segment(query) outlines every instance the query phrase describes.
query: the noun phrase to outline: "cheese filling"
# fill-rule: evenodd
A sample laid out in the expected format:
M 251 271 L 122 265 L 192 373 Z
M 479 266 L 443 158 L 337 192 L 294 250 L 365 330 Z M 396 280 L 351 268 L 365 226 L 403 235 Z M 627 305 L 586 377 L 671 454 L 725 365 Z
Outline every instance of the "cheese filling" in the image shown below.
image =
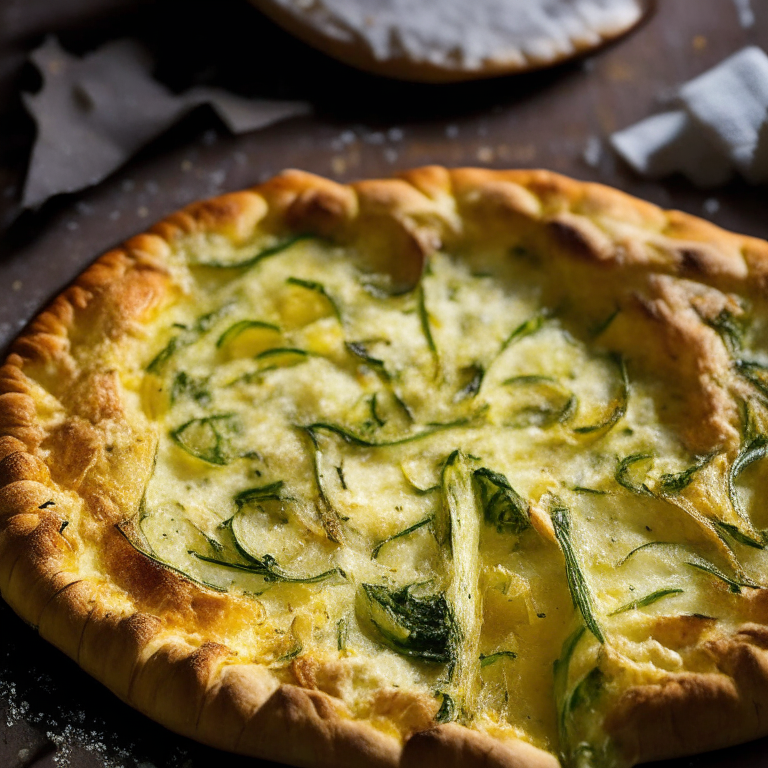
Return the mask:
M 762 540 L 750 520 L 757 478 L 750 468 L 766 452 L 760 440 L 745 443 L 740 466 L 716 451 L 699 457 L 686 450 L 668 414 L 664 386 L 604 339 L 622 312 L 610 311 L 596 324 L 577 308 L 551 303 L 546 269 L 528 252 L 434 253 L 416 289 L 393 296 L 381 276 L 367 273 L 353 251 L 306 238 L 276 243 L 264 253 L 222 262 L 211 245 L 198 247 L 183 270 L 186 293 L 161 316 L 150 354 L 136 361 L 136 375 L 124 376 L 157 431 L 156 461 L 140 509 L 125 531 L 136 548 L 212 589 L 237 592 L 263 604 L 265 621 L 227 639 L 238 652 L 287 676 L 294 659 L 340 660 L 353 670 L 354 683 L 344 694 L 352 712 L 364 713 L 369 692 L 389 685 L 433 696 L 436 717 L 520 737 L 575 762 L 584 749 L 609 761 L 610 747 L 597 724 L 614 691 L 703 663 L 657 629 L 666 615 L 692 614 L 733 623 L 741 616 L 733 596 L 756 585 L 766 563 Z

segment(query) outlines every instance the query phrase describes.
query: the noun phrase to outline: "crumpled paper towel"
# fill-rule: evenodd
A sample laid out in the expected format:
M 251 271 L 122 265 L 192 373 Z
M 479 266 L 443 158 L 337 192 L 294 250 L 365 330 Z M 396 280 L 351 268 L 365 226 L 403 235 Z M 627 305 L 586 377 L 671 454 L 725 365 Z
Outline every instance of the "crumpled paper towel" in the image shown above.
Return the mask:
M 152 60 L 139 44 L 131 40 L 114 41 L 79 59 L 62 50 L 55 38 L 50 38 L 30 55 L 43 77 L 43 87 L 38 93 L 23 95 L 25 106 L 36 121 L 38 130 L 23 193 L 22 206 L 29 208 L 37 207 L 54 194 L 76 191 L 99 182 L 124 163 L 141 148 L 198 105 L 209 103 L 231 131 L 237 133 L 255 130 L 290 117 L 309 113 L 312 107 L 308 103 L 246 99 L 219 89 L 195 87 L 177 96 L 151 77 Z
M 698 186 L 710 187 L 725 183 L 738 171 L 749 183 L 758 184 L 768 182 L 768 57 L 760 48 L 752 46 L 743 49 L 680 88 L 675 101 L 676 109 L 650 117 L 611 136 L 612 147 L 640 174 L 655 179 L 677 172 L 682 173 Z

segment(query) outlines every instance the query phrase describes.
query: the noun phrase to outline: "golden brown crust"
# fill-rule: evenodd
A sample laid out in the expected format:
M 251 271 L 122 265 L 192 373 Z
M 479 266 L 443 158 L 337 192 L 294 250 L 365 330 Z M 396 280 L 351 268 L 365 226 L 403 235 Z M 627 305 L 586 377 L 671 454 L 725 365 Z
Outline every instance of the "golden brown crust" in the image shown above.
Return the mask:
M 714 672 L 676 674 L 670 675 L 658 684 L 631 688 L 622 695 L 617 706 L 607 717 L 606 726 L 621 751 L 634 762 L 657 760 L 716 749 L 751 740 L 764 735 L 768 729 L 768 634 L 765 626 L 747 625 L 730 637 L 709 642 L 705 646 L 714 663 Z
M 402 178 L 343 185 L 291 170 L 259 187 L 190 206 L 99 259 L 41 313 L 14 343 L 0 374 L 0 592 L 16 612 L 124 700 L 173 729 L 219 747 L 303 766 L 415 766 L 419 764 L 530 768 L 556 766 L 554 757 L 523 742 L 500 742 L 480 732 L 453 725 L 434 727 L 435 703 L 381 691 L 369 720 L 355 720 L 336 693 L 344 683 L 330 669 L 294 665 L 294 686 L 238 656 L 220 641 L 220 626 L 247 626 L 261 621 L 258 602 L 212 592 L 134 550 L 114 526 L 135 512 L 151 465 L 154 444 L 145 424 L 127 422 L 113 372 L 92 372 L 86 359 L 103 343 L 141 337 L 142 327 L 175 295 L 169 258 L 182 238 L 217 234 L 243 244 L 257 231 L 315 233 L 353 244 L 372 227 L 386 250 L 394 246 L 404 255 L 394 280 L 408 283 L 418 279 L 426 253 L 442 245 L 459 248 L 483 236 L 508 246 L 529 242 L 545 246 L 553 254 L 549 267 L 566 277 L 576 295 L 604 284 L 633 317 L 668 339 L 667 359 L 647 350 L 648 365 L 673 372 L 701 394 L 689 443 L 696 451 L 734 447 L 736 414 L 726 393 L 728 366 L 714 332 L 699 320 L 717 314 L 730 291 L 757 298 L 768 288 L 768 243 L 728 233 L 682 213 L 665 211 L 606 187 L 578 182 L 544 171 L 493 171 L 429 167 L 405 173 Z M 713 666 L 711 673 L 670 675 L 659 684 L 627 690 L 605 725 L 629 759 L 649 759 L 719 746 L 768 733 L 768 640 L 763 626 L 753 625 L 705 645 Z M 108 579 L 103 581 L 80 567 L 82 537 L 68 534 L 68 524 L 84 530 Z M 64 406 L 62 417 L 44 429 L 37 410 L 43 392 L 52 393 Z M 376 728 L 376 716 L 393 721 L 402 718 L 396 732 Z M 756 602 L 754 617 L 762 622 L 766 613 Z M 631 274 L 631 291 L 616 289 Z
M 443 766 L 447 768 L 462 768 L 469 765 L 485 768 L 556 768 L 559 764 L 556 758 L 521 741 L 503 743 L 483 734 L 452 724 L 444 724 L 420 732 L 410 739 L 405 747 L 401 761 L 401 768 L 418 768 L 422 766 Z

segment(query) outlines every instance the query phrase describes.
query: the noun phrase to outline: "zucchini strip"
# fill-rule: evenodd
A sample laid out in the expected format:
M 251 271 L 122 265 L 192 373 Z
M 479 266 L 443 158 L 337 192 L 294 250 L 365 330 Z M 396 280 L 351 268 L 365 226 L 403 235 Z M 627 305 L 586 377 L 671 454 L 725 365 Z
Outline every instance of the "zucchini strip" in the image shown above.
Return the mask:
M 565 557 L 566 576 L 573 603 L 580 613 L 586 627 L 601 644 L 605 643 L 605 636 L 596 618 L 592 595 L 575 553 L 571 539 L 571 529 L 570 512 L 566 507 L 556 506 L 550 512 L 556 538 Z
M 533 375 L 523 375 L 510 378 L 502 382 L 502 386 L 514 386 L 522 389 L 523 399 L 526 391 L 531 395 L 539 395 L 540 403 L 533 400 L 518 410 L 515 415 L 518 419 L 507 426 L 515 428 L 522 428 L 533 426 L 544 428 L 551 426 L 557 423 L 564 423 L 574 416 L 578 406 L 578 399 L 574 394 L 558 384 L 557 380 L 547 376 Z
M 253 358 L 260 361 L 267 360 L 274 357 L 278 357 L 282 355 L 293 355 L 301 359 L 297 362 L 303 361 L 303 359 L 313 356 L 317 356 L 315 353 L 298 348 L 288 347 L 277 347 L 262 351 Z
M 519 534 L 531 526 L 530 517 L 530 504 L 517 493 L 503 474 L 495 472 L 487 468 L 481 468 L 473 471 L 473 479 L 481 499 L 484 517 L 486 523 L 495 527 L 499 533 L 507 532 L 515 534 Z
M 481 366 L 476 364 L 471 366 L 467 369 L 467 373 L 471 374 L 471 378 L 457 393 L 454 397 L 454 402 L 461 402 L 462 400 L 474 398 L 480 391 L 485 374 L 485 369 Z
M 244 490 L 235 495 L 234 500 L 238 510 L 251 503 L 274 500 L 281 500 L 282 496 L 280 492 L 285 481 L 279 480 L 272 483 L 262 486 Z
M 416 585 L 408 585 L 398 590 L 391 590 L 384 586 L 363 583 L 362 588 L 367 605 L 368 616 L 383 643 L 401 655 L 436 663 L 453 664 L 455 651 L 454 646 L 455 629 L 453 612 L 443 593 L 421 597 L 414 595 L 413 591 Z
M 371 556 L 373 559 L 377 559 L 380 551 L 385 545 L 393 541 L 406 536 L 421 528 L 426 525 L 430 524 L 433 520 L 433 516 L 428 516 L 407 528 L 383 540 L 376 544 L 372 551 Z
M 648 453 L 637 453 L 626 457 L 619 461 L 615 474 L 615 478 L 618 484 L 633 493 L 644 496 L 654 497 L 654 494 L 645 483 L 638 484 L 633 482 L 629 474 L 629 468 L 635 464 L 653 459 L 653 455 Z
M 668 588 L 655 591 L 641 598 L 631 601 L 608 614 L 608 616 L 614 616 L 629 611 L 648 606 L 666 597 L 683 593 L 684 590 L 677 588 Z
M 571 489 L 577 493 L 596 495 L 607 495 L 608 491 L 604 490 L 591 488 L 582 486 L 575 486 Z
M 717 529 L 737 542 L 743 545 L 758 549 L 764 549 L 766 546 L 766 531 L 758 532 L 759 538 L 751 536 L 743 531 L 733 524 L 718 520 L 714 520 L 713 523 Z
M 561 747 L 561 755 L 563 763 L 567 765 L 565 751 L 568 740 L 568 719 L 569 707 L 568 684 L 571 661 L 577 647 L 586 634 L 586 628 L 582 625 L 569 635 L 563 643 L 560 655 L 553 665 L 553 684 L 558 717 L 557 721 Z
M 266 554 L 260 559 L 247 555 L 248 563 L 238 563 L 207 556 L 192 550 L 188 550 L 189 554 L 202 561 L 222 567 L 240 571 L 263 577 L 266 582 L 301 583 L 310 584 L 319 582 L 336 575 L 344 576 L 343 570 L 335 568 L 314 576 L 302 577 L 290 576 L 283 571 L 272 556 Z M 245 554 L 243 550 L 237 549 L 240 553 Z
M 666 473 L 661 476 L 659 483 L 660 490 L 662 494 L 666 495 L 679 493 L 689 485 L 697 472 L 709 464 L 718 452 L 714 452 L 707 455 L 697 458 L 694 464 L 690 467 L 678 473 Z
M 638 552 L 651 547 L 677 547 L 681 545 L 673 542 L 651 541 L 638 546 L 634 548 L 616 563 L 616 567 L 621 567 Z
M 262 575 L 266 581 L 273 581 L 297 583 L 317 583 L 338 574 L 344 578 L 347 577 L 340 568 L 333 568 L 314 576 L 296 576 L 290 575 L 282 568 L 278 564 L 273 556 L 252 551 L 246 542 L 246 538 L 242 529 L 243 518 L 246 513 L 241 510 L 228 520 L 225 527 L 229 529 L 237 552 L 246 562 L 247 566 L 226 561 L 221 558 L 213 558 L 222 564 Z M 196 553 L 191 553 L 202 559 L 206 558 Z
M 294 285 L 317 293 L 326 299 L 332 309 L 333 313 L 338 320 L 342 323 L 342 315 L 338 304 L 331 296 L 326 289 L 323 284 L 315 281 L 306 280 L 294 277 L 289 277 L 286 281 L 287 284 Z
M 574 432 L 578 434 L 590 434 L 596 432 L 603 431 L 607 432 L 615 426 L 625 415 L 627 411 L 630 391 L 630 385 L 625 362 L 623 356 L 612 354 L 611 359 L 618 365 L 621 379 L 619 395 L 614 400 L 611 406 L 612 410 L 603 421 L 592 425 L 587 425 L 574 428 Z
M 395 388 L 392 377 L 386 369 L 384 361 L 374 357 L 368 352 L 364 342 L 345 342 L 345 347 L 349 353 L 359 358 L 374 371 L 385 386 L 389 391 L 398 407 L 400 408 L 408 421 L 414 422 L 414 416 L 412 411 L 399 395 Z
M 391 447 L 405 444 L 427 438 L 441 431 L 468 426 L 472 423 L 473 418 L 463 418 L 450 422 L 427 425 L 427 428 L 418 433 L 392 440 L 376 441 L 367 440 L 340 426 L 332 423 L 318 422 L 302 427 L 306 431 L 313 435 L 319 431 L 326 431 L 339 437 L 347 443 L 358 447 L 371 448 Z
M 221 348 L 232 341 L 244 332 L 250 329 L 260 329 L 281 333 L 280 327 L 274 324 L 257 320 L 244 319 L 235 323 L 225 330 L 218 339 L 216 343 L 216 348 Z
M 435 716 L 435 721 L 440 724 L 454 721 L 456 718 L 456 705 L 452 698 L 449 694 L 442 692 L 437 692 L 442 698 L 440 707 Z
M 737 354 L 741 351 L 745 330 L 743 324 L 738 321 L 733 313 L 724 308 L 713 318 L 702 318 L 706 324 L 717 332 L 720 336 L 727 350 L 732 356 Z
M 445 463 L 442 474 L 442 505 L 435 519 L 435 530 L 438 541 L 447 543 L 451 558 L 446 558 L 450 576 L 450 584 L 445 594 L 452 608 L 455 625 L 455 656 L 447 691 L 461 711 L 473 711 L 479 683 L 479 639 L 482 620 L 482 608 L 480 596 L 480 559 L 479 548 L 482 513 L 473 487 L 472 473 L 467 458 L 458 450 L 450 454 Z
M 177 574 L 194 583 L 218 592 L 228 592 L 227 588 L 221 587 L 194 577 L 158 557 L 143 535 L 137 528 L 135 517 L 115 524 L 115 528 L 134 550 L 161 566 Z
M 766 588 L 744 575 L 732 578 L 709 561 L 695 553 L 687 554 L 688 559 L 683 562 L 688 566 L 711 575 L 727 584 L 732 592 L 739 593 L 742 587 L 761 589 Z M 657 547 L 681 549 L 685 550 L 687 545 L 674 542 L 652 541 L 641 545 L 635 548 L 617 562 L 616 567 L 620 567 L 638 552 L 651 547 Z
M 181 332 L 170 339 L 166 345 L 149 363 L 146 367 L 146 372 L 159 375 L 170 358 L 179 350 L 192 345 L 206 333 L 226 314 L 233 308 L 233 304 L 226 304 L 198 318 L 191 327 L 181 326 Z
M 337 621 L 337 649 L 339 652 L 346 650 L 348 640 L 349 630 L 348 621 L 346 617 L 343 617 Z
M 504 658 L 515 659 L 517 658 L 517 653 L 507 650 L 505 651 L 501 651 L 486 655 L 484 654 L 480 654 L 479 659 L 481 668 L 484 668 Z
M 319 496 L 317 507 L 320 521 L 328 539 L 336 544 L 344 544 L 344 537 L 342 527 L 342 519 L 328 497 L 325 484 L 325 478 L 322 468 L 322 455 L 316 435 L 312 428 L 303 429 L 308 435 L 313 447 L 313 468 Z
M 417 301 L 418 313 L 421 326 L 427 345 L 433 357 L 436 364 L 439 365 L 439 355 L 437 346 L 432 333 L 426 302 L 424 284 L 421 282 L 417 295 Z
M 418 495 L 428 495 L 440 490 L 441 486 L 439 484 L 428 487 L 421 487 L 409 476 L 404 466 L 400 464 L 401 471 L 406 482 L 414 491 Z
M 192 266 L 216 269 L 247 269 L 254 266 L 266 258 L 279 254 L 287 250 L 300 241 L 308 239 L 317 239 L 316 236 L 308 234 L 300 234 L 281 241 L 275 245 L 262 250 L 257 253 L 253 256 L 238 262 L 222 262 L 218 261 L 200 262 L 193 262 Z
M 739 453 L 728 471 L 727 484 L 728 495 L 734 510 L 741 520 L 751 528 L 753 528 L 747 512 L 741 503 L 735 483 L 739 475 L 751 464 L 766 457 L 768 453 L 768 438 L 764 435 L 758 435 L 749 441 Z
M 392 377 L 386 369 L 384 361 L 371 355 L 368 351 L 364 342 L 345 342 L 345 347 L 349 353 L 360 359 L 376 373 L 384 383 L 390 383 Z
M 233 457 L 229 443 L 227 432 L 233 432 L 237 417 L 235 413 L 224 413 L 187 421 L 169 433 L 174 443 L 190 455 L 208 463 L 221 466 L 228 464 Z
M 546 321 L 549 317 L 548 311 L 542 311 L 523 322 L 514 329 L 502 344 L 501 348 L 497 356 L 504 352 L 510 346 L 535 333 L 541 329 Z
M 529 336 L 539 331 L 550 317 L 550 312 L 546 309 L 529 318 L 518 325 L 502 343 L 500 347 L 487 366 L 485 370 L 484 379 L 486 378 L 489 371 L 492 367 L 509 347 Z
M 759 362 L 741 359 L 734 362 L 734 366 L 739 374 L 753 385 L 764 400 L 768 397 L 768 368 Z
M 592 339 L 595 339 L 602 335 L 610 326 L 622 310 L 620 307 L 616 307 L 616 309 L 612 312 L 603 320 L 594 327 L 591 331 L 591 335 Z
M 740 593 L 742 587 L 761 589 L 765 588 L 748 578 L 733 579 L 707 560 L 697 555 L 692 555 L 690 560 L 685 561 L 685 565 L 706 573 L 722 581 L 728 585 L 731 592 L 736 593 Z

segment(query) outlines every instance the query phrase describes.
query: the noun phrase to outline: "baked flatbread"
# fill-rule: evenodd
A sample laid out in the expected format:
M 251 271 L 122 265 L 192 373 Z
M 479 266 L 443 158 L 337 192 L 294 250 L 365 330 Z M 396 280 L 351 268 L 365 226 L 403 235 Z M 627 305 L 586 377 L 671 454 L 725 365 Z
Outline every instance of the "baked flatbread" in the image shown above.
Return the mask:
M 768 734 L 768 609 L 764 456 L 768 453 L 767 244 L 599 187 L 540 171 L 447 170 L 433 166 L 394 179 L 343 186 L 294 170 L 253 189 L 190 206 L 98 260 L 34 320 L 14 344 L 0 375 L 0 591 L 15 611 L 121 698 L 173 730 L 223 749 L 304 766 L 597 766 L 612 768 L 724 746 Z
M 552 65 L 595 48 L 625 33 L 641 21 L 651 5 L 647 0 L 455 0 L 309 0 L 251 0 L 257 7 L 290 32 L 316 48 L 357 68 L 400 79 L 430 82 L 449 82 L 510 74 Z

